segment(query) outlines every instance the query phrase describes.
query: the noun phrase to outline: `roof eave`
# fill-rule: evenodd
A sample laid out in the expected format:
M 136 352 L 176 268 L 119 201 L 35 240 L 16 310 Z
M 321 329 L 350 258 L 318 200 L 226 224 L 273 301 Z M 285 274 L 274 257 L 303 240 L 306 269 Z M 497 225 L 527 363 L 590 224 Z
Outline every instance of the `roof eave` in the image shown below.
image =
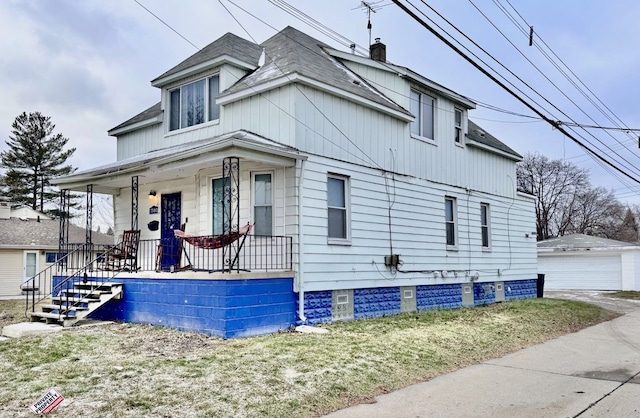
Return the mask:
M 253 64 L 240 60 L 229 55 L 225 54 L 204 62 L 165 76 L 161 76 L 151 81 L 152 86 L 160 88 L 177 80 L 182 79 L 194 74 L 214 68 L 223 64 L 230 64 L 237 67 L 251 71 L 255 70 L 257 66 Z
M 155 125 L 163 122 L 163 113 L 155 116 L 151 118 L 128 125 L 118 128 L 113 128 L 107 132 L 109 136 L 116 136 L 146 127 Z
M 409 113 L 404 113 L 354 94 L 337 88 L 308 77 L 295 73 L 291 73 L 282 76 L 254 86 L 248 87 L 240 91 L 219 96 L 216 103 L 220 105 L 231 103 L 249 97 L 289 84 L 298 83 L 310 86 L 357 103 L 390 115 L 406 122 L 411 122 L 416 118 Z
M 503 157 L 508 158 L 514 161 L 519 162 L 523 160 L 523 157 L 519 155 L 515 155 L 504 151 L 476 141 L 472 139 L 467 139 L 466 145 L 474 147 L 503 156 Z

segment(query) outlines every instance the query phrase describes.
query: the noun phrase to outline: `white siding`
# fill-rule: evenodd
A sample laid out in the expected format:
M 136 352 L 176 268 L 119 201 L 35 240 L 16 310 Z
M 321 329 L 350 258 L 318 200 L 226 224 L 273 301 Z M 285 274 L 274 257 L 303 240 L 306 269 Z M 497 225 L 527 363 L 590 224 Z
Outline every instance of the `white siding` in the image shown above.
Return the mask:
M 163 128 L 162 123 L 119 135 L 117 139 L 117 160 L 119 161 L 149 152 L 158 149 L 163 148 Z
M 534 227 L 532 220 L 533 200 L 519 196 L 508 198 L 465 190 L 408 177 L 396 176 L 395 181 L 389 180 L 389 194 L 378 170 L 355 166 L 324 159 L 315 158 L 307 162 L 304 202 L 304 236 L 305 290 L 390 286 L 397 286 L 468 281 L 467 272 L 479 271 L 481 281 L 535 278 L 536 270 L 535 239 L 526 236 Z M 352 245 L 327 245 L 326 178 L 328 172 L 350 175 Z M 457 197 L 458 217 L 458 251 L 446 251 L 444 216 L 444 196 Z M 480 202 L 491 204 L 492 247 L 490 252 L 482 251 L 480 229 Z M 394 202 L 391 213 L 393 253 L 400 254 L 403 262 L 402 270 L 420 272 L 392 274 L 384 265 L 384 256 L 390 254 L 388 204 L 389 199 Z M 459 278 L 433 278 L 433 270 L 459 271 Z
M 478 191 L 509 196 L 515 189 L 515 165 L 513 161 L 489 152 L 467 146 L 456 145 L 454 141 L 454 103 L 444 98 L 437 98 L 436 111 L 435 142 L 427 142 L 410 136 L 409 124 L 390 116 L 306 86 L 301 86 L 296 96 L 297 110 L 296 147 L 305 152 L 356 164 L 380 168 L 401 174 Z M 409 93 L 409 84 L 405 82 L 407 97 Z
M 247 130 L 286 145 L 295 146 L 294 138 L 295 114 L 293 97 L 294 97 L 295 86 L 286 86 L 240 100 L 223 106 L 224 112 L 223 126 L 224 132 L 230 132 L 242 129 Z
M 156 220 L 160 222 L 161 218 L 161 194 L 165 194 L 181 192 L 182 204 L 182 223 L 187 217 L 190 224 L 197 220 L 195 179 L 193 177 L 173 180 L 174 181 L 155 183 L 139 183 L 138 225 L 141 232 L 141 239 L 160 239 L 160 230 L 154 231 L 150 231 L 146 225 L 151 221 Z M 131 188 L 121 189 L 120 195 L 115 197 L 115 238 L 125 230 L 131 229 Z M 149 214 L 150 207 L 155 205 L 160 208 L 157 214 Z M 147 195 L 150 189 L 156 190 L 157 196 L 154 198 Z

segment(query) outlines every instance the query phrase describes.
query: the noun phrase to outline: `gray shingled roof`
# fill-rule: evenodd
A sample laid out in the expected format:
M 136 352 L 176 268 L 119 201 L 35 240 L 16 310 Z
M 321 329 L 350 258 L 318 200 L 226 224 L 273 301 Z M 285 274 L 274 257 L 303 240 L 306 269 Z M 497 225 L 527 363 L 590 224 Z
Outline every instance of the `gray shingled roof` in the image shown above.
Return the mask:
M 320 41 L 294 28 L 289 26 L 278 33 L 263 43 L 267 57 L 265 65 L 245 77 L 222 93 L 220 97 L 253 87 L 283 76 L 295 73 L 336 88 L 356 95 L 408 115 L 411 114 L 369 85 L 365 81 L 327 53 L 322 48 L 330 48 Z
M 43 220 L 39 221 L 31 219 L 25 221 L 15 218 L 10 219 L 0 219 L 0 246 L 4 247 L 13 246 L 19 247 L 30 246 L 37 248 L 47 247 L 54 248 L 58 248 L 59 236 L 59 220 Z M 85 229 L 74 225 L 70 223 L 68 243 L 84 243 L 86 239 L 85 236 Z M 100 233 L 92 232 L 92 240 L 94 244 L 101 244 L 112 245 L 115 237 Z
M 639 244 L 620 241 L 604 238 L 582 234 L 572 234 L 555 238 L 551 238 L 537 243 L 537 248 L 564 249 L 603 249 L 608 248 L 631 247 L 639 246 L 637 245 Z
M 160 101 L 154 105 L 133 117 L 128 120 L 109 130 L 109 131 L 113 131 L 117 129 L 120 129 L 127 126 L 153 118 L 163 113 Z
M 223 55 L 227 55 L 243 62 L 256 66 L 258 65 L 258 61 L 262 51 L 261 47 L 236 35 L 231 33 L 227 33 L 220 38 L 203 48 L 177 65 L 156 78 L 151 83 L 166 77 L 200 64 L 205 63 Z
M 468 134 L 467 138 L 471 140 L 490 147 L 501 151 L 514 156 L 518 158 L 522 158 L 522 156 L 505 144 L 490 134 L 485 130 L 471 120 L 468 120 Z

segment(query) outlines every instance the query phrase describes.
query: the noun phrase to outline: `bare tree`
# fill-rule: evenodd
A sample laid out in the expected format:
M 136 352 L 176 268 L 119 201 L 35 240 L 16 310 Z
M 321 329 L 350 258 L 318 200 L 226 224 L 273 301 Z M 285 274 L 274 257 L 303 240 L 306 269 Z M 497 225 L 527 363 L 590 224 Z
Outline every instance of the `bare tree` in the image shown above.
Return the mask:
M 589 189 L 588 171 L 569 162 L 558 160 L 551 160 L 545 156 L 536 153 L 527 154 L 517 168 L 518 190 L 537 196 L 536 209 L 536 218 L 537 240 L 543 240 L 558 235 L 561 230 L 565 231 L 572 222 L 572 215 L 578 202 L 579 195 Z
M 562 235 L 574 233 L 579 233 L 616 239 L 617 231 L 624 215 L 624 207 L 615 197 L 612 192 L 600 187 L 589 188 L 578 194 L 575 200 L 570 212 L 563 214 L 565 220 L 562 224 L 563 227 L 558 231 L 558 235 Z

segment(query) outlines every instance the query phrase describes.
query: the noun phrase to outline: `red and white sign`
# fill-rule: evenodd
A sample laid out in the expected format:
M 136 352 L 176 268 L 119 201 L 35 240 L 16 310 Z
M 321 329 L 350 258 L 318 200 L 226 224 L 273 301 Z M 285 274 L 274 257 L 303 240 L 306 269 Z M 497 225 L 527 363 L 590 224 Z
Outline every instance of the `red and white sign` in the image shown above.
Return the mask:
M 51 388 L 45 393 L 36 401 L 29 407 L 33 412 L 37 414 L 45 414 L 50 412 L 57 408 L 64 398 L 60 393 L 53 388 Z

